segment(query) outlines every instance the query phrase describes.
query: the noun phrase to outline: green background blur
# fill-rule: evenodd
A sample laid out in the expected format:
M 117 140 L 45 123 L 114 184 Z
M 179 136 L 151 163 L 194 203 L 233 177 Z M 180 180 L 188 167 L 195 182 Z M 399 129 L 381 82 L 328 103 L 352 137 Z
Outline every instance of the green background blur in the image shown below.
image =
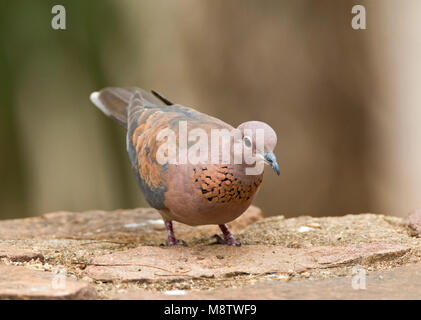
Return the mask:
M 50 211 L 129 208 L 146 205 L 132 176 L 125 148 L 124 130 L 107 118 L 89 102 L 89 93 L 106 86 L 136 86 L 159 91 L 172 100 L 218 117 L 235 126 L 247 120 L 260 120 L 269 123 L 278 133 L 277 155 L 281 170 L 280 178 L 267 169 L 263 187 L 256 201 L 266 215 L 337 215 L 370 211 L 400 215 L 418 206 L 421 183 L 420 107 L 421 53 L 419 1 L 344 1 L 215 0 L 209 1 L 179 0 L 175 1 L 97 0 L 48 1 L 44 0 L 0 0 L 0 218 L 15 218 L 42 214 Z M 364 4 L 367 10 L 367 30 L 354 31 L 351 27 L 351 9 L 354 4 Z M 65 5 L 67 16 L 67 30 L 53 30 L 51 8 L 57 4 Z

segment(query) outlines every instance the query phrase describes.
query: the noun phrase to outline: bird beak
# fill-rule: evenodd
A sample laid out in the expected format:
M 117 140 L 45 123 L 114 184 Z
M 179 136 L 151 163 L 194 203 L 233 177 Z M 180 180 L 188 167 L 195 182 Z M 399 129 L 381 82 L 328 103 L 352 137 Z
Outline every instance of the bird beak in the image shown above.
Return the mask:
M 280 171 L 279 166 L 276 160 L 276 157 L 273 152 L 266 152 L 265 154 L 264 152 L 264 157 L 265 163 L 272 167 L 275 172 L 276 172 L 278 176 L 280 175 Z

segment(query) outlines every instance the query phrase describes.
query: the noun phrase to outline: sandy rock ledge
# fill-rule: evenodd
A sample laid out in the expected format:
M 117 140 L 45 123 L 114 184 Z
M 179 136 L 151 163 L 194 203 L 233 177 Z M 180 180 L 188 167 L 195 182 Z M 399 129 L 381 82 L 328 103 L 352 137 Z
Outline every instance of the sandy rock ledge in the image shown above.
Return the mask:
M 331 298 L 346 299 L 421 298 L 421 239 L 418 234 L 421 224 L 417 212 L 404 219 L 373 214 L 361 214 L 338 217 L 315 218 L 306 216 L 288 219 L 283 216 L 264 218 L 260 209 L 252 206 L 248 211 L 229 225 L 243 245 L 239 248 L 216 245 L 213 235 L 220 232 L 216 226 L 191 227 L 180 224 L 174 225 L 177 236 L 188 243 L 187 247 L 161 247 L 166 239 L 165 229 L 157 212 L 152 209 L 119 210 L 115 211 L 58 212 L 32 218 L 0 221 L 0 279 L 0 299 L 213 299 L 282 299 Z M 366 290 L 355 290 L 355 275 L 362 272 L 366 278 Z

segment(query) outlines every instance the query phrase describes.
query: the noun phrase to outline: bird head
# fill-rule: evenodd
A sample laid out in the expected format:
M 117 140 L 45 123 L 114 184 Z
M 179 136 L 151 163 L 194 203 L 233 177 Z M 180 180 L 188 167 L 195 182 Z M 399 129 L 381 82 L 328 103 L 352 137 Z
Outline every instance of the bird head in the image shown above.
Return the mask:
M 275 131 L 267 124 L 263 122 L 257 121 L 250 121 L 240 124 L 237 129 L 240 131 L 245 152 L 249 150 L 254 154 L 258 161 L 264 161 L 264 163 L 268 165 L 279 175 L 280 171 L 279 166 L 277 162 L 276 157 L 273 152 L 277 142 L 277 136 Z

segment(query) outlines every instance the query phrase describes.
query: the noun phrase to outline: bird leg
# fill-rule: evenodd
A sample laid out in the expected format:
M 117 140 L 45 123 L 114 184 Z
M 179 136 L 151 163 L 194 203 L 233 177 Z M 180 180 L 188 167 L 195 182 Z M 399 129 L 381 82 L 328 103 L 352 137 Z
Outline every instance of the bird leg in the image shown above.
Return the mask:
M 177 240 L 174 233 L 172 221 L 165 221 L 165 226 L 167 231 L 168 237 L 168 246 L 173 246 L 181 244 L 185 246 L 187 246 L 187 244 L 182 240 Z
M 241 243 L 235 240 L 235 239 L 231 232 L 226 224 L 221 224 L 219 226 L 223 234 L 224 238 L 220 237 L 219 235 L 215 235 L 216 239 L 217 239 L 218 243 L 233 246 L 241 246 Z

